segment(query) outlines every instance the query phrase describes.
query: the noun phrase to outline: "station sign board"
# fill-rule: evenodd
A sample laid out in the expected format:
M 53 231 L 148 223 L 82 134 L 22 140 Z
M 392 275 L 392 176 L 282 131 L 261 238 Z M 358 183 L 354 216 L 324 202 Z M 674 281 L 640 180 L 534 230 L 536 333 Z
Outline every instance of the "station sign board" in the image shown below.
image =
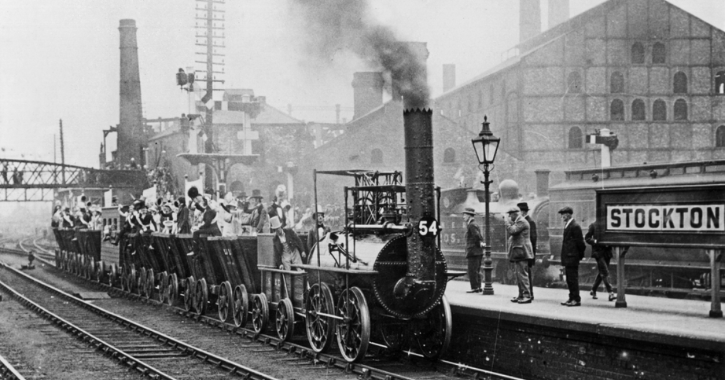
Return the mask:
M 596 197 L 598 227 L 596 233 L 597 240 L 603 244 L 618 246 L 655 246 L 668 247 L 718 249 L 725 249 L 725 184 L 720 185 L 699 185 L 598 189 Z

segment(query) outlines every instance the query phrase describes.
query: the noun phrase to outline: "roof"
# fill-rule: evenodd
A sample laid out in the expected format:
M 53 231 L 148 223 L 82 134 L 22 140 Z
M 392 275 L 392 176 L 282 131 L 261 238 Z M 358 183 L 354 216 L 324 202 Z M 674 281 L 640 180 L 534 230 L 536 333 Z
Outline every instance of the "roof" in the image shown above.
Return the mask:
M 261 103 L 260 105 L 261 109 L 256 118 L 252 119 L 252 125 L 259 126 L 279 126 L 306 125 L 303 121 L 296 119 L 266 103 Z M 213 116 L 213 124 L 217 125 L 222 124 L 236 124 L 241 125 L 244 121 L 244 113 L 239 111 L 215 110 Z
M 208 164 L 216 167 L 217 162 L 220 160 L 226 161 L 227 167 L 239 163 L 246 165 L 250 165 L 256 161 L 259 155 L 255 154 L 251 155 L 227 154 L 221 154 L 213 153 L 201 154 L 181 153 L 176 156 L 187 160 L 192 165 L 197 165 L 201 163 Z

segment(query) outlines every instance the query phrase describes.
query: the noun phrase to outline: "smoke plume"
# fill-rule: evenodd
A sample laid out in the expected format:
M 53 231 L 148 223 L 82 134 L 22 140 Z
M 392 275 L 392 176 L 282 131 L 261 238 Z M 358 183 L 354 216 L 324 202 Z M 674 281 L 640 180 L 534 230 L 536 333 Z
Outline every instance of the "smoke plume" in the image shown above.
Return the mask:
M 425 63 L 410 46 L 398 40 L 390 28 L 379 24 L 371 19 L 367 0 L 295 0 L 294 3 L 299 10 L 297 18 L 303 22 L 309 45 L 309 51 L 324 59 L 331 58 L 338 50 L 349 50 L 367 62 L 376 70 L 382 71 L 394 95 L 398 94 L 403 96 L 406 108 L 422 108 L 428 105 L 429 93 Z

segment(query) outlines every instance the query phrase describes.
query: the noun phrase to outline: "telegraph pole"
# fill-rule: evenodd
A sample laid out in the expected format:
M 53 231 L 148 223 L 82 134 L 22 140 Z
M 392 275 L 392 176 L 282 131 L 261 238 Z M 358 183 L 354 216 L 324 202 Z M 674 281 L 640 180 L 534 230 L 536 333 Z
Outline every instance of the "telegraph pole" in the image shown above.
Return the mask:
M 64 144 L 63 125 L 62 120 L 61 118 L 59 123 L 60 127 L 60 143 L 61 157 L 62 179 L 64 185 L 66 181 L 65 174 L 65 163 L 64 148 Z

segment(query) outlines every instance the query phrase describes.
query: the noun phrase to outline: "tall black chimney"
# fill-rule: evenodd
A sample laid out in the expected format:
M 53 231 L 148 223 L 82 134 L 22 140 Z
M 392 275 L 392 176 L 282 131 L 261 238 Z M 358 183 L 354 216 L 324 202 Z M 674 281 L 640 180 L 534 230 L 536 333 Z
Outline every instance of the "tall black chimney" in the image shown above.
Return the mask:
M 129 19 L 122 19 L 119 26 L 120 36 L 120 121 L 118 128 L 117 153 L 116 159 L 119 166 L 130 164 L 132 157 L 138 165 L 142 164 L 141 154 L 144 143 L 143 138 L 143 123 L 139 67 L 135 20 Z

